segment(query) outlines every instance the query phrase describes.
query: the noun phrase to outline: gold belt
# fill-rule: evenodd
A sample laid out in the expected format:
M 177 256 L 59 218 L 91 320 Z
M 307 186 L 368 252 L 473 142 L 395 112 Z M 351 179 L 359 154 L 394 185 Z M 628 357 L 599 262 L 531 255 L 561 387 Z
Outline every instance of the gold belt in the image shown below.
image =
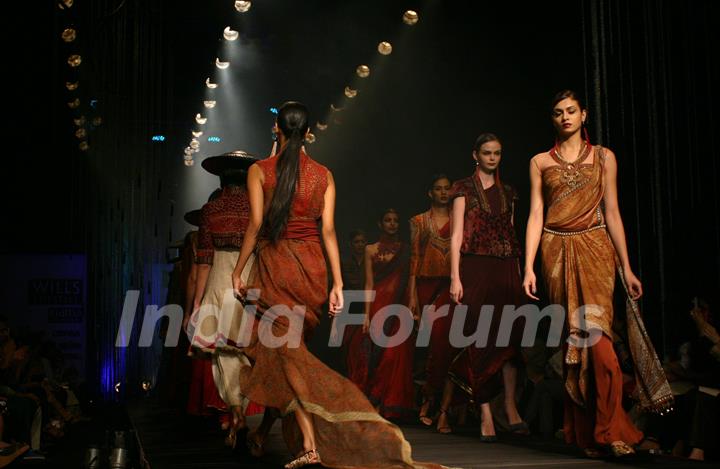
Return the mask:
M 546 227 L 543 227 L 543 231 L 554 235 L 563 236 L 568 236 L 579 235 L 583 234 L 600 229 L 605 229 L 607 225 L 603 224 L 602 225 L 598 225 L 590 228 L 579 231 L 571 231 L 565 232 L 552 230 Z

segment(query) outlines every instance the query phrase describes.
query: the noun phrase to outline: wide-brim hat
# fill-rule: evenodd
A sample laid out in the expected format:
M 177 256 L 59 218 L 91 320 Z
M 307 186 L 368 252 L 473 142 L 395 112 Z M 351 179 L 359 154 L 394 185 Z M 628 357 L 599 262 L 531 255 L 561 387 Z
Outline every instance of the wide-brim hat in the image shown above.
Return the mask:
M 200 222 L 201 210 L 199 209 L 198 209 L 186 212 L 184 216 L 184 220 L 189 224 L 198 227 L 200 226 Z
M 259 159 L 242 150 L 237 150 L 231 152 L 225 153 L 221 155 L 209 157 L 203 160 L 201 164 L 203 168 L 212 174 L 220 176 L 225 171 L 229 169 L 242 170 L 246 170 Z

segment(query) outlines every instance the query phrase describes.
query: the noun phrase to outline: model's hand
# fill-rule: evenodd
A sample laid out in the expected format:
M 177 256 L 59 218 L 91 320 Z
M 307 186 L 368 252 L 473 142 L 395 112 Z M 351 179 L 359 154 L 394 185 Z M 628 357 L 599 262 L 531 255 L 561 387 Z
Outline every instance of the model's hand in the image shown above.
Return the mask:
M 450 292 L 450 296 L 453 302 L 459 305 L 462 300 L 463 296 L 463 287 L 461 282 L 459 278 L 455 278 L 451 280 Z
M 243 282 L 241 276 L 241 272 L 234 270 L 232 274 L 232 279 L 233 291 L 236 298 L 240 300 L 244 300 L 246 293 L 246 287 Z
M 418 302 L 417 294 L 413 293 L 409 296 L 408 307 L 409 308 L 412 314 L 414 320 L 419 320 L 420 316 L 418 310 Z
M 535 295 L 537 291 L 536 281 L 536 277 L 534 271 L 527 271 L 524 278 L 523 283 L 523 288 L 527 297 L 536 300 L 540 299 Z
M 343 309 L 344 299 L 342 288 L 334 285 L 330 292 L 329 297 L 329 315 L 333 317 L 340 313 Z
M 634 274 L 631 270 L 627 269 L 624 273 L 628 289 L 630 296 L 633 300 L 637 300 L 643 295 L 642 285 L 640 281 Z

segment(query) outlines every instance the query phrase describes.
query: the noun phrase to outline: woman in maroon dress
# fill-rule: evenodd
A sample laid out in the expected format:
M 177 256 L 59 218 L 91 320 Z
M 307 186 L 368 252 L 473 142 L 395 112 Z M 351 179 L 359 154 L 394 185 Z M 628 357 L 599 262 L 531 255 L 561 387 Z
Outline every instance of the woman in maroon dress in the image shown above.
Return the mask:
M 513 226 L 514 201 L 518 198 L 511 186 L 501 183 L 498 170 L 502 151 L 501 143 L 494 134 L 484 133 L 478 137 L 473 148 L 473 157 L 476 163 L 476 169 L 472 176 L 456 181 L 451 191 L 453 220 L 451 244 L 451 281 L 450 294 L 453 302 L 467 304 L 466 336 L 474 333 L 477 327 L 480 311 L 484 304 L 494 306 L 486 347 L 479 347 L 471 343 L 454 360 L 444 394 L 437 429 L 443 433 L 449 432 L 447 409 L 452 398 L 453 382 L 469 393 L 480 408 L 482 418 L 481 429 L 483 442 L 496 441 L 495 431 L 489 400 L 499 391 L 500 385 L 504 384 L 505 406 L 511 431 L 527 433 L 527 426 L 518 413 L 515 400 L 516 368 L 512 361 L 518 354 L 523 322 L 519 318 L 514 324 L 510 345 L 505 347 L 495 346 L 503 309 L 507 305 L 519 306 L 524 300 L 519 267 L 520 248 Z
M 349 381 L 329 368 L 309 352 L 303 340 L 278 345 L 268 343 L 268 337 L 304 338 L 317 326 L 323 303 L 328 300 L 331 314 L 337 314 L 343 307 L 342 283 L 338 248 L 334 225 L 335 186 L 331 172 L 308 156 L 303 150 L 303 140 L 308 130 L 308 111 L 301 103 L 289 102 L 280 107 L 277 120 L 280 144 L 278 153 L 253 165 L 249 171 L 248 180 L 251 214 L 242 249 L 232 276 L 234 289 L 249 301 L 255 297 L 248 287 L 259 289 L 259 297 L 252 302 L 257 315 L 245 352 L 254 366 L 240 369 L 240 388 L 250 400 L 278 410 L 283 417 L 283 433 L 289 449 L 297 457 L 285 467 L 291 469 L 311 464 L 321 464 L 326 467 L 385 467 L 389 468 L 438 467 L 415 463 L 411 458 L 409 445 L 398 428 L 379 416 L 361 391 Z M 258 253 L 246 286 L 240 274 L 254 249 Z M 332 273 L 333 287 L 327 297 L 327 274 L 323 243 Z

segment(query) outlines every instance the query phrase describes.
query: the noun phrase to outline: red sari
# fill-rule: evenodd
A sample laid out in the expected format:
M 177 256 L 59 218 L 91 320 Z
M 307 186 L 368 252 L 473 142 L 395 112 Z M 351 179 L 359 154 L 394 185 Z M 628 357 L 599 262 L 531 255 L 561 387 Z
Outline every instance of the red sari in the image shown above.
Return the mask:
M 260 299 L 256 302 L 258 319 L 245 352 L 255 366 L 240 369 L 240 388 L 250 400 L 279 410 L 283 416 L 283 434 L 291 454 L 298 454 L 303 448 L 302 435 L 293 412 L 300 407 L 309 414 L 315 429 L 316 444 L 324 467 L 347 468 L 406 468 L 439 466 L 414 462 L 411 457 L 411 450 L 400 429 L 378 415 L 362 392 L 348 380 L 329 368 L 309 351 L 302 340 L 298 347 L 267 347 L 260 338 L 258 326 L 262 322 L 276 338 L 287 334 L 294 323 L 286 317 L 274 315 L 272 306 L 284 305 L 290 308 L 300 305 L 305 306 L 301 330 L 305 337 L 317 326 L 323 305 L 327 298 L 327 272 L 317 224 L 323 212 L 324 196 L 328 182 L 328 170 L 301 151 L 299 165 L 299 178 L 285 234 L 278 241 L 260 240 L 248 286 L 260 289 Z M 266 214 L 275 189 L 277 156 L 256 163 L 265 176 L 263 188 Z
M 414 392 L 412 376 L 415 333 L 404 342 L 394 347 L 383 348 L 373 343 L 370 347 L 370 355 L 368 365 L 369 371 L 365 390 L 371 402 L 380 409 L 380 414 L 387 418 L 399 418 L 411 415 L 414 408 Z M 380 238 L 378 252 L 372 257 L 372 264 L 376 296 L 370 307 L 370 321 L 384 307 L 390 305 L 398 305 L 402 303 L 406 285 L 408 262 L 408 247 L 404 243 Z M 378 321 L 371 323 L 371 329 L 375 328 L 374 335 L 380 333 L 379 328 L 383 328 L 386 335 L 391 336 L 399 331 L 400 321 L 397 317 L 391 317 L 382 324 Z M 364 340 L 369 341 L 368 335 L 364 333 Z

